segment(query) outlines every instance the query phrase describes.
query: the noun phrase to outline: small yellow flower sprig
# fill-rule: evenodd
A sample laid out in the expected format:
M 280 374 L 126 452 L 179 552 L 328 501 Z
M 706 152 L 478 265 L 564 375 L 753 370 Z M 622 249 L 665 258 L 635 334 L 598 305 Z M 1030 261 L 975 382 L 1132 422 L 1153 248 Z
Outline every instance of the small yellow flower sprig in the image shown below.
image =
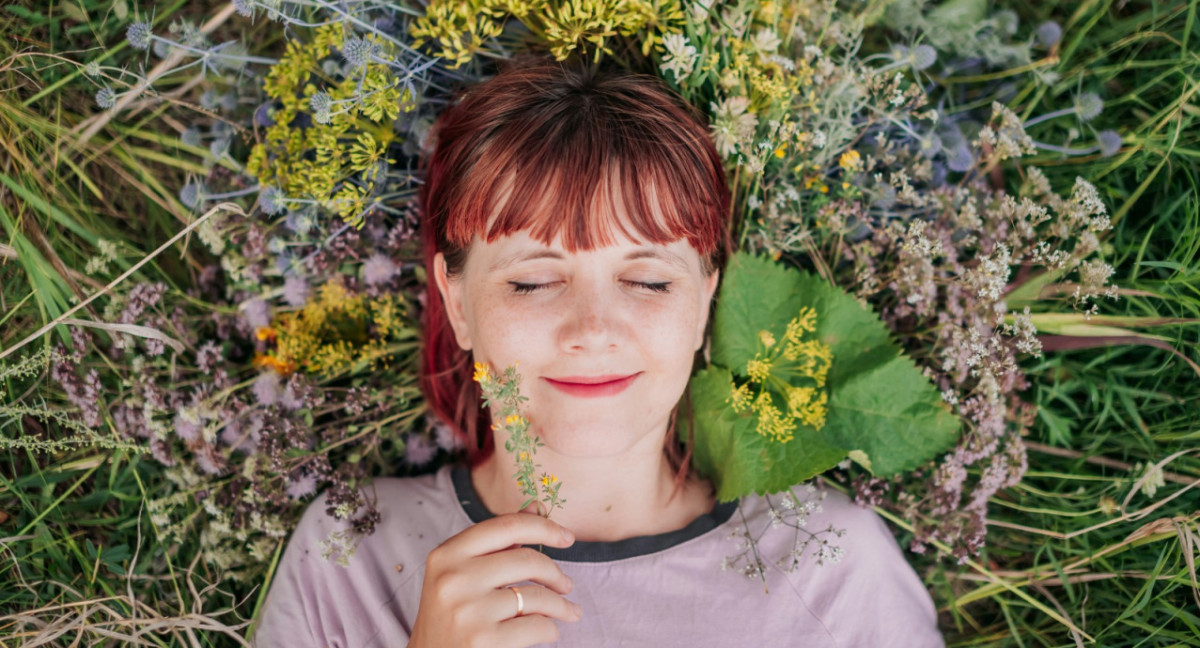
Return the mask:
M 509 434 L 504 448 L 514 456 L 517 468 L 514 477 L 522 491 L 528 498 L 521 506 L 522 510 L 534 502 L 538 501 L 538 514 L 548 518 L 552 510 L 565 504 L 566 500 L 559 497 L 560 480 L 552 474 L 542 473 L 539 479 L 535 479 L 534 474 L 539 465 L 533 463 L 533 456 L 543 444 L 537 437 L 529 434 L 529 421 L 519 413 L 519 404 L 529 399 L 519 392 L 520 377 L 516 369 L 516 363 L 506 368 L 503 377 L 494 376 L 486 364 L 475 362 L 473 379 L 480 384 L 483 395 L 483 406 L 491 408 L 492 416 L 498 422 L 493 424 L 493 430 L 505 429 Z M 538 482 L 545 493 L 539 496 Z
M 824 388 L 828 371 L 832 363 L 832 348 L 817 339 L 804 339 L 806 334 L 815 332 L 816 310 L 806 306 L 787 324 L 784 343 L 780 344 L 768 330 L 759 331 L 759 350 L 747 364 L 746 372 L 750 379 L 748 383 L 739 386 L 735 384 L 728 402 L 738 414 L 752 410 L 757 417 L 757 433 L 781 443 L 792 440 L 797 422 L 818 430 L 824 427 L 828 395 Z M 769 384 L 786 398 L 787 411 L 780 410 L 768 389 Z M 793 384 L 796 377 L 812 383 L 804 386 Z M 751 385 L 757 385 L 757 391 L 753 395 Z

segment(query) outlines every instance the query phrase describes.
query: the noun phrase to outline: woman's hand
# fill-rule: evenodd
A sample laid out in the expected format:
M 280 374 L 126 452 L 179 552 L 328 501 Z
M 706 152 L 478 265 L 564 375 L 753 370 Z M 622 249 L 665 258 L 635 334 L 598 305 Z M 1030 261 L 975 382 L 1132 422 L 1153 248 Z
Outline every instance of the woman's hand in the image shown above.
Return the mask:
M 536 514 L 520 512 L 495 517 L 474 525 L 448 539 L 428 554 L 418 613 L 408 648 L 463 647 L 522 648 L 541 643 L 555 642 L 558 638 L 558 628 L 553 619 L 575 622 L 581 618 L 581 608 L 562 596 L 572 591 L 573 583 L 553 560 L 534 549 L 518 546 L 536 544 L 564 547 L 572 545 L 575 539 L 559 524 Z M 524 603 L 523 616 L 517 617 L 517 597 L 504 586 L 527 580 L 543 584 L 518 587 Z

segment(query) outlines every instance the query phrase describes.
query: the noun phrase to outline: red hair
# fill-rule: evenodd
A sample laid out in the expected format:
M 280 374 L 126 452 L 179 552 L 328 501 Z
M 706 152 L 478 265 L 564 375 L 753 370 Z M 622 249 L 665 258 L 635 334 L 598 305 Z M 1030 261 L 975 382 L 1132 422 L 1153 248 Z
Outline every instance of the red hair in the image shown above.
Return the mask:
M 471 354 L 460 349 L 433 279 L 435 254 L 443 252 L 450 277 L 461 273 L 469 245 L 476 235 L 487 242 L 527 229 L 532 237 L 548 245 L 560 235 L 568 253 L 614 244 L 613 230 L 659 245 L 685 238 L 700 255 L 707 275 L 724 266 L 732 245 L 728 226 L 731 198 L 724 166 L 710 136 L 706 117 L 653 76 L 619 70 L 595 71 L 573 58 L 561 63 L 539 55 L 522 54 L 503 63 L 497 76 L 461 91 L 433 124 L 420 164 L 424 183 L 419 189 L 422 241 L 427 282 L 421 387 L 430 411 L 449 425 L 468 450 L 468 463 L 474 468 L 495 450 L 489 421 L 481 403 L 478 385 L 472 380 Z M 683 452 L 674 437 L 678 406 L 673 414 L 664 449 L 676 474 L 677 486 L 686 478 L 691 445 Z

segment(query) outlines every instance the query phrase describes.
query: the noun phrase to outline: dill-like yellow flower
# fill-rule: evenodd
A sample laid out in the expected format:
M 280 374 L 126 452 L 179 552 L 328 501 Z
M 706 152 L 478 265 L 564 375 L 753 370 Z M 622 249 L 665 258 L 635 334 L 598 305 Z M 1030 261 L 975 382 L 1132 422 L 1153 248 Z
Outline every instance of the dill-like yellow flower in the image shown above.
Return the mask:
M 543 487 L 548 487 L 550 484 L 558 481 L 558 478 L 556 476 L 543 474 L 541 481 Z
M 482 363 L 476 362 L 474 365 L 473 381 L 481 383 L 489 379 L 490 375 L 487 365 Z
M 765 330 L 759 330 L 759 339 L 763 344 L 765 348 L 769 350 L 776 342 L 775 338 L 769 331 Z
M 519 424 L 523 420 L 521 416 L 517 414 L 512 414 L 507 416 L 505 420 L 505 425 L 514 425 Z
M 740 413 L 748 409 L 751 405 L 751 397 L 748 383 L 740 386 L 733 386 L 730 397 L 726 402 L 731 403 L 734 411 Z
M 771 369 L 771 362 L 768 360 L 760 360 L 756 354 L 756 357 L 748 362 L 747 367 L 747 373 L 752 381 L 758 383 L 762 383 L 766 381 Z

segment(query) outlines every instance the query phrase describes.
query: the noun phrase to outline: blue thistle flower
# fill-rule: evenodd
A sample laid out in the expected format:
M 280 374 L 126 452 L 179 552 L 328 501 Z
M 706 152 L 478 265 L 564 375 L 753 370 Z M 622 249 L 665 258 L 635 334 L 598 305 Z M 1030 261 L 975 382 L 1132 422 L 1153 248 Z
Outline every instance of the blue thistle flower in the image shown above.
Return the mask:
M 1103 111 L 1104 101 L 1095 93 L 1089 92 L 1081 95 L 1075 98 L 1075 111 L 1084 122 L 1089 121 L 1099 115 Z
M 101 71 L 100 65 L 98 61 L 93 60 L 87 63 L 84 68 L 84 75 L 91 77 L 96 77 L 100 75 Z
M 233 0 L 232 4 L 238 14 L 244 17 L 253 17 L 254 11 L 256 4 L 255 0 Z
M 965 172 L 971 168 L 974 164 L 974 159 L 972 153 L 965 143 L 961 143 L 950 152 L 947 157 L 947 165 L 952 171 L 961 172 Z
M 266 214 L 275 215 L 281 213 L 286 210 L 285 199 L 280 190 L 274 186 L 268 186 L 260 192 L 258 201 L 261 208 Z
M 928 136 L 920 139 L 920 154 L 926 158 L 932 158 L 943 149 L 943 144 L 941 139 L 936 133 L 930 132 Z
M 352 67 L 360 67 L 365 65 L 370 61 L 374 51 L 373 44 L 364 39 L 357 37 L 350 37 L 344 40 L 342 47 L 342 54 L 345 61 Z
M 1110 157 L 1118 152 L 1123 144 L 1121 136 L 1114 130 L 1104 130 L 1097 133 L 1097 144 L 1102 157 Z
M 330 119 L 330 113 L 332 106 L 332 101 L 329 95 L 323 92 L 316 92 L 310 99 L 310 106 L 313 110 L 315 122 L 323 124 L 328 123 Z
M 181 135 L 181 141 L 185 146 L 197 147 L 201 145 L 201 139 L 202 135 L 199 129 L 193 126 L 185 129 Z
M 181 202 L 186 206 L 193 209 L 197 208 L 203 201 L 207 192 L 202 182 L 195 181 L 186 183 L 180 192 L 179 197 Z
M 95 99 L 98 105 L 103 109 L 110 109 L 114 107 L 116 102 L 117 96 L 114 90 L 108 86 L 104 86 L 95 94 Z
M 126 37 L 131 46 L 139 50 L 146 50 L 150 45 L 152 33 L 149 24 L 143 21 L 136 21 L 127 28 Z
M 1035 32 L 1036 39 L 1042 46 L 1048 48 L 1053 46 L 1061 40 L 1062 34 L 1062 28 L 1056 21 L 1046 21 L 1039 25 Z
M 921 71 L 930 67 L 937 61 L 937 52 L 932 46 L 925 44 L 921 44 L 912 49 L 909 55 L 914 71 Z

